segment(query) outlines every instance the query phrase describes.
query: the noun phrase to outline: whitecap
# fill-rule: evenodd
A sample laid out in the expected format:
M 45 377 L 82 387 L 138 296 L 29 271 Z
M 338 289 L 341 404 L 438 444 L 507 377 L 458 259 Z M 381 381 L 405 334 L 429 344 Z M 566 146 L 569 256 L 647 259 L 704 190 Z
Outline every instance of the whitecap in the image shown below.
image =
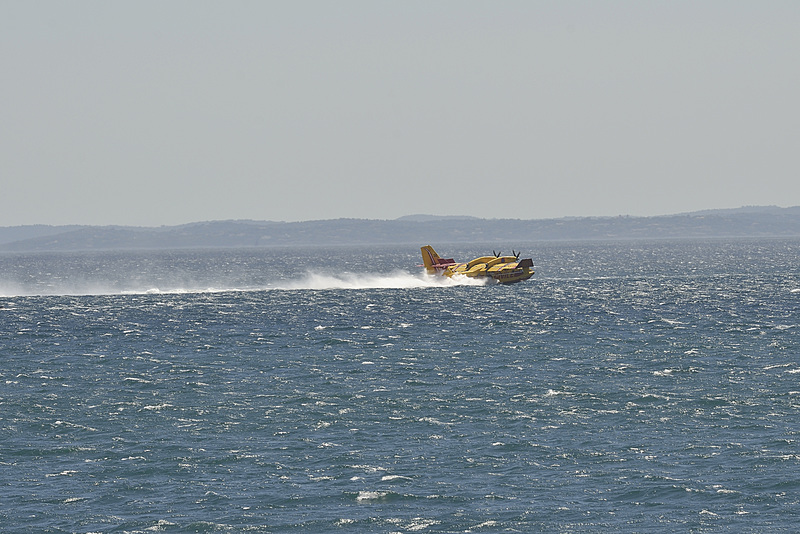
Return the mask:
M 427 519 L 419 518 L 415 518 L 406 528 L 406 530 L 411 531 L 418 531 L 423 530 L 434 525 L 439 524 L 439 521 Z
M 49 478 L 51 477 L 64 476 L 70 476 L 74 474 L 78 473 L 78 471 L 72 470 L 66 470 L 59 473 L 48 474 L 44 475 Z
M 174 405 L 167 403 L 162 403 L 164 404 L 152 405 L 148 405 L 141 408 L 144 410 L 158 411 L 166 408 L 171 407 Z
M 423 417 L 419 419 L 419 421 L 424 422 L 426 422 L 437 425 L 446 426 L 453 424 L 451 423 L 443 422 L 437 419 L 430 417 Z
M 406 480 L 413 480 L 409 477 L 400 475 L 386 475 L 381 478 L 381 481 Z
M 793 362 L 786 362 L 788 363 L 776 364 L 767 366 L 762 369 L 767 370 L 769 370 L 782 367 L 788 367 L 796 364 Z
M 355 500 L 359 501 L 378 500 L 386 497 L 388 492 L 372 491 L 360 491 L 357 496 Z

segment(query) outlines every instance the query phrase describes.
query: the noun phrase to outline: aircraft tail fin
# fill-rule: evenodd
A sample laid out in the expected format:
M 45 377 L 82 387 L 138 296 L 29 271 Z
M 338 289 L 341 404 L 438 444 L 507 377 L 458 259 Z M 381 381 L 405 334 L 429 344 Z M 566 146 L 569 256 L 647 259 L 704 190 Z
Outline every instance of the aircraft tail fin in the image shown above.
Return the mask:
M 428 246 L 421 247 L 421 250 L 424 266 L 429 269 L 433 269 L 436 264 L 440 258 L 439 256 L 432 247 L 433 246 L 428 245 Z

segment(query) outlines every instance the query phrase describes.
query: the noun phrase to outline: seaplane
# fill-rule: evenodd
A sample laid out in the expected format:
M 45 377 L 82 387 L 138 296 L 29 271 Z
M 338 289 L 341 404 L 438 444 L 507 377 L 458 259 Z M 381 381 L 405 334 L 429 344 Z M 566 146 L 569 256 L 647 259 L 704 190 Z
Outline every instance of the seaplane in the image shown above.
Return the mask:
M 476 258 L 466 263 L 458 263 L 453 259 L 441 258 L 432 247 L 429 245 L 421 247 L 424 266 L 428 273 L 442 275 L 448 277 L 456 276 L 479 277 L 489 278 L 501 284 L 509 284 L 526 280 L 534 274 L 532 259 L 528 258 L 519 260 L 520 253 L 513 251 L 511 256 L 504 256 L 493 251 L 493 255 Z

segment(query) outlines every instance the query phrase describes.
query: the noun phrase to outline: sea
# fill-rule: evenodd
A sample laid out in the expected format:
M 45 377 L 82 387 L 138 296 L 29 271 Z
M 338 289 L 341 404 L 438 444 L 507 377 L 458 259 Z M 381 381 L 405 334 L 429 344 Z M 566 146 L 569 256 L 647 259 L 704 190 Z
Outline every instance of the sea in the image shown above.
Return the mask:
M 199 250 L 0 253 L 0 531 L 5 533 L 294 532 L 390 533 L 589 532 L 795 532 L 800 524 L 800 238 L 516 243 L 512 247 L 533 258 L 536 274 L 528 281 L 508 286 L 426 276 L 418 246 L 306 247 Z M 465 260 L 497 250 L 498 243 L 433 245 L 442 256 Z

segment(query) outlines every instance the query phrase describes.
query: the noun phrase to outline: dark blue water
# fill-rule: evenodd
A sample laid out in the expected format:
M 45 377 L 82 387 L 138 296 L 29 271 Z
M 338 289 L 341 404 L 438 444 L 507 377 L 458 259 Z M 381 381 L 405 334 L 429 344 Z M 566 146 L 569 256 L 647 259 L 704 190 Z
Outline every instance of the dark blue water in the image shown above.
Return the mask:
M 796 531 L 800 508 L 800 240 L 570 243 L 530 245 L 538 273 L 529 281 L 511 286 L 461 286 L 430 281 L 419 272 L 417 247 L 0 255 L 0 448 L 0 529 L 4 532 L 635 532 Z M 451 247 L 440 252 L 461 258 L 482 254 L 485 247 Z

